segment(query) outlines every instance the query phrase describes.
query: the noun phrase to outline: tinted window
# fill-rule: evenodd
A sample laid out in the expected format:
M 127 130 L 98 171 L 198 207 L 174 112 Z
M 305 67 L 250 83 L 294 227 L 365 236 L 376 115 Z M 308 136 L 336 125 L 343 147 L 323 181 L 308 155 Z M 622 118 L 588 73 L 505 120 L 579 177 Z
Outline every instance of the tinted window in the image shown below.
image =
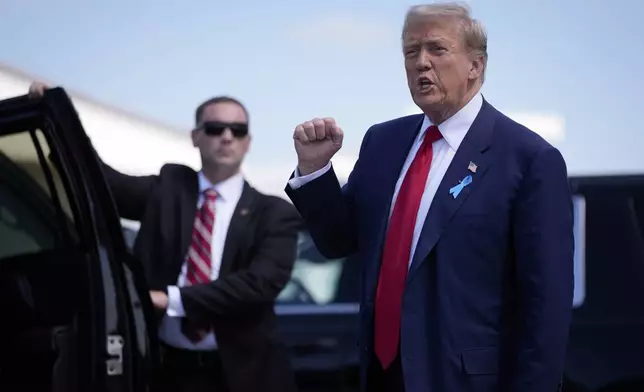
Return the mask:
M 359 268 L 349 259 L 340 259 L 330 260 L 321 255 L 315 246 L 308 232 L 300 232 L 298 240 L 298 252 L 292 275 L 292 279 L 279 296 L 276 302 L 281 303 L 316 304 L 321 305 L 335 303 L 358 302 Z
M 91 363 L 92 357 L 83 349 L 89 346 L 86 341 L 76 340 L 75 330 L 87 331 L 91 315 L 89 305 L 90 298 L 85 259 L 78 253 L 77 240 L 69 207 L 69 201 L 59 174 L 49 158 L 51 152 L 44 134 L 37 130 L 0 135 L 0 308 L 9 316 L 0 325 L 0 336 L 4 337 L 0 358 L 0 389 L 23 390 L 51 390 L 56 383 L 63 385 L 81 365 L 76 360 L 76 354 L 83 358 L 84 364 Z M 37 389 L 32 383 L 38 383 Z
M 0 136 L 0 259 L 8 257 L 55 249 L 69 232 L 72 216 L 69 210 L 69 201 L 64 191 L 60 177 L 55 168 L 48 159 L 50 152 L 45 136 L 39 131 L 23 132 Z
M 0 258 L 4 258 L 26 253 L 31 253 L 54 248 L 53 237 L 44 223 L 43 225 L 36 213 L 27 207 L 15 193 L 9 191 L 5 187 L 0 190 Z

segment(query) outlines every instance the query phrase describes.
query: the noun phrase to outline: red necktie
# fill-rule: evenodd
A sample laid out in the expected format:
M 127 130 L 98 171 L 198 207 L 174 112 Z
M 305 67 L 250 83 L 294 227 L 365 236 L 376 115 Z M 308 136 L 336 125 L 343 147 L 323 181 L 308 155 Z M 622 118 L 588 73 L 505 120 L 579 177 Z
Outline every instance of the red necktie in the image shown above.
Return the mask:
M 423 142 L 406 174 L 394 205 L 394 209 L 389 222 L 383 253 L 375 303 L 375 352 L 384 370 L 388 368 L 397 355 L 400 336 L 400 332 L 402 300 L 408 268 L 413 235 L 418 211 L 430 169 L 433 154 L 432 143 L 442 138 L 438 128 L 432 124 L 426 131 Z
M 207 283 L 211 281 L 211 267 L 212 261 L 211 246 L 215 217 L 215 201 L 217 194 L 214 190 L 209 189 L 204 192 L 204 200 L 201 207 L 197 212 L 194 223 L 191 243 L 188 252 L 186 280 L 184 285 L 189 286 L 191 285 Z M 196 342 L 200 341 L 208 333 L 208 329 L 190 324 L 185 317 L 182 323 L 182 331 L 191 341 Z

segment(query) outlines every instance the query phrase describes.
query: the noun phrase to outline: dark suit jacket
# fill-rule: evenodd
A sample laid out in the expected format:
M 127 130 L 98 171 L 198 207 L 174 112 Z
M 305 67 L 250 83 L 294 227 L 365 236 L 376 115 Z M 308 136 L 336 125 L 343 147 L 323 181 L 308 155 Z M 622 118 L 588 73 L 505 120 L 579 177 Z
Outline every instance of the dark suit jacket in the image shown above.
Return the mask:
M 232 392 L 295 391 L 294 379 L 287 354 L 277 336 L 274 300 L 289 280 L 295 258 L 297 242 L 297 231 L 300 219 L 294 207 L 284 200 L 259 193 L 246 182 L 229 227 L 224 249 L 219 279 L 208 284 L 181 288 L 181 296 L 187 317 L 201 323 L 210 323 L 214 328 L 225 373 Z M 168 164 L 163 167 L 158 176 L 134 177 L 122 174 L 104 165 L 104 170 L 120 214 L 124 218 L 141 221 L 141 227 L 134 246 L 134 253 L 142 262 L 150 288 L 163 291 L 168 285 L 175 285 L 189 246 L 198 202 L 198 174 L 186 166 Z
M 537 392 L 556 391 L 561 379 L 572 307 L 573 289 L 573 213 L 565 163 L 559 151 L 536 134 L 506 117 L 484 101 L 481 111 L 465 137 L 439 187 L 425 221 L 407 278 L 403 302 L 400 350 L 407 392 L 477 392 L 490 391 Z M 363 267 L 363 287 L 361 295 L 361 370 L 363 386 L 366 378 L 366 366 L 373 353 L 373 317 L 375 292 L 389 211 L 396 181 L 423 119 L 423 115 L 413 115 L 376 125 L 369 129 L 364 139 L 358 161 L 345 187 L 341 189 L 332 171 L 296 190 L 287 187 L 286 191 L 307 223 L 314 241 L 326 257 L 337 257 L 354 254 Z M 448 191 L 471 173 L 474 180 L 455 199 Z M 475 174 L 468 170 L 470 161 L 478 165 Z

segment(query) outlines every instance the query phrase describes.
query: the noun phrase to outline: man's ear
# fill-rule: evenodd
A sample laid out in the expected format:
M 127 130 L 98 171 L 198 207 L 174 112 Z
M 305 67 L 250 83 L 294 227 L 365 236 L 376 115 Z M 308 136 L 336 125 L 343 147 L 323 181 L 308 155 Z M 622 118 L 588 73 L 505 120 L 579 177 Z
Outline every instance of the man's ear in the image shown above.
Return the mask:
M 196 130 L 191 131 L 191 138 L 193 143 L 193 147 L 197 147 L 198 145 L 198 141 L 200 137 L 200 135 L 199 130 L 198 130 L 194 129 Z
M 474 80 L 479 78 L 482 76 L 485 66 L 485 60 L 483 56 L 477 56 L 472 59 L 469 75 L 468 75 L 470 80 Z

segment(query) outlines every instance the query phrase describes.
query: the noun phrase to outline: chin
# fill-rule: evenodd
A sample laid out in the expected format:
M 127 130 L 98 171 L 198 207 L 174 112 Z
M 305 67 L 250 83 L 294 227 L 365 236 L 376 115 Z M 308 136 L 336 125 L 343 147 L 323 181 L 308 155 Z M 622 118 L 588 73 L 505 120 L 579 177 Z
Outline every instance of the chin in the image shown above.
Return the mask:
M 441 100 L 437 97 L 430 95 L 417 95 L 414 100 L 417 106 L 424 110 L 428 108 L 434 107 L 440 104 Z
M 219 158 L 217 161 L 218 166 L 228 168 L 230 168 L 238 166 L 239 164 L 238 160 L 233 158 L 234 157 L 228 157 L 226 158 Z

